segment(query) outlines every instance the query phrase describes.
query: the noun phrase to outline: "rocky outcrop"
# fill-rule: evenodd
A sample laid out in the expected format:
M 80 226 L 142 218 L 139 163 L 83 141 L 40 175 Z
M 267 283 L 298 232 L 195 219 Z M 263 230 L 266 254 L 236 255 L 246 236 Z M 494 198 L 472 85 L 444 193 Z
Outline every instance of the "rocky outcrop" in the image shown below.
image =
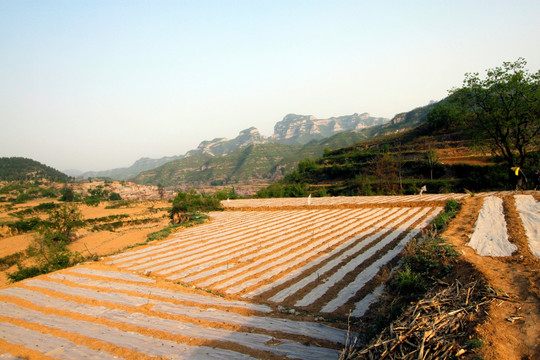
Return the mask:
M 275 124 L 272 140 L 285 143 L 292 143 L 305 144 L 312 140 L 325 138 L 342 131 L 359 130 L 372 126 L 386 123 L 389 119 L 373 117 L 366 113 L 360 114 L 356 114 L 338 117 L 332 117 L 328 119 L 318 119 L 310 115 L 304 115 L 288 114 L 279 122 Z
M 237 137 L 233 139 L 222 138 L 218 138 L 208 141 L 204 141 L 200 143 L 197 149 L 189 151 L 185 156 L 190 156 L 203 153 L 215 156 L 221 156 L 226 155 L 240 148 L 253 144 L 260 144 L 268 142 L 268 138 L 260 134 L 260 132 L 254 127 L 252 127 L 241 131 Z
M 393 125 L 401 123 L 405 121 L 406 119 L 407 113 L 401 113 L 396 115 L 391 119 L 390 123 Z

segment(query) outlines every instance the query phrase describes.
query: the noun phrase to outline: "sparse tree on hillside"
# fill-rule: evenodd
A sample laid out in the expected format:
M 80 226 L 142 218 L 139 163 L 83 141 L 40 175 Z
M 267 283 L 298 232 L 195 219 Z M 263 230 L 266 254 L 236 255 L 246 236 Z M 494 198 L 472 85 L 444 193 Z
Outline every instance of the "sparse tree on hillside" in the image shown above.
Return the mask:
M 61 191 L 62 195 L 60 199 L 61 201 L 68 202 L 73 202 L 75 198 L 75 195 L 73 190 L 71 187 L 65 186 Z
M 477 73 L 469 73 L 465 75 L 463 87 L 451 91 L 451 99 L 461 107 L 464 112 L 465 120 L 480 144 L 489 147 L 495 155 L 502 157 L 507 163 L 509 167 L 517 166 L 524 167 L 531 152 L 537 150 L 540 144 L 540 71 L 532 74 L 525 69 L 526 61 L 520 57 L 516 62 L 504 62 L 502 67 L 487 70 L 487 75 L 486 79 L 481 79 Z
M 396 152 L 396 156 L 395 163 L 397 173 L 399 181 L 399 186 L 401 192 L 403 189 L 402 174 L 403 176 L 403 163 L 404 165 L 403 151 L 402 146 L 400 141 L 398 141 L 395 145 L 394 147 Z
M 387 193 L 391 193 L 395 191 L 395 184 L 397 177 L 397 169 L 396 164 L 394 159 L 389 152 L 386 152 L 376 160 L 374 164 L 373 173 L 377 177 L 378 190 Z
M 158 186 L 158 193 L 161 201 L 162 199 L 163 201 L 163 199 L 165 195 L 165 190 L 161 184 L 160 182 L 157 186 Z
M 67 242 L 71 240 L 73 231 L 83 226 L 84 226 L 84 221 L 81 213 L 77 206 L 73 204 L 65 204 L 51 210 L 49 213 L 49 217 L 46 223 L 47 225 L 43 232 L 53 240 L 56 241 L 63 241 Z
M 433 170 L 438 163 L 439 163 L 439 159 L 437 154 L 435 150 L 431 148 L 426 151 L 425 155 L 424 160 L 426 164 L 430 169 L 430 179 L 433 180 Z

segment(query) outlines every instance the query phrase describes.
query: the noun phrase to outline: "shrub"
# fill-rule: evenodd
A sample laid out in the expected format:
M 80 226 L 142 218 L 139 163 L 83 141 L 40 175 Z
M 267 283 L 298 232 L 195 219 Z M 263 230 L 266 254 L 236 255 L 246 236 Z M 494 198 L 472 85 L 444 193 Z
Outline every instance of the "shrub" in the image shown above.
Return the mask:
M 18 253 L 11 254 L 0 258 L 0 271 L 6 270 L 7 269 L 14 265 L 15 265 L 23 258 L 24 254 L 23 252 L 16 252 Z
M 42 197 L 49 198 L 54 198 L 58 197 L 58 191 L 52 188 L 40 188 L 40 192 Z
M 461 207 L 461 204 L 457 201 L 453 199 L 449 199 L 446 204 L 444 211 L 437 216 L 433 222 L 432 225 L 435 231 L 440 232 L 445 230 L 448 224 L 457 214 Z
M 74 265 L 84 260 L 81 254 L 69 250 L 66 246 L 66 242 L 55 237 L 55 233 L 47 232 L 40 237 L 36 237 L 26 250 L 26 256 L 34 259 L 35 265 L 27 267 L 18 263 L 18 270 L 8 275 L 8 278 L 13 282 L 19 281 L 28 278 L 66 268 Z
M 121 195 L 119 193 L 113 192 L 112 192 L 109 197 L 109 200 L 112 201 L 117 201 L 122 200 Z
M 403 260 L 405 265 L 415 272 L 429 278 L 446 276 L 452 268 L 454 260 L 458 255 L 453 246 L 446 243 L 446 241 L 432 233 L 421 241 L 414 240 L 407 244 Z
M 49 203 L 42 203 L 34 207 L 33 210 L 38 211 L 42 211 L 55 209 L 58 205 L 52 202 L 47 202 Z
M 25 220 L 22 219 L 12 223 L 6 223 L 5 225 L 9 227 L 11 230 L 16 232 L 17 233 L 22 233 L 32 231 L 37 229 L 42 223 L 40 219 L 36 217 L 32 217 L 32 218 Z
M 96 207 L 99 205 L 100 201 L 100 199 L 94 196 L 88 196 L 84 198 L 84 203 L 89 206 L 93 206 Z
M 197 216 L 201 212 L 206 212 L 218 210 L 223 210 L 220 199 L 215 196 L 203 194 L 197 194 L 194 189 L 187 193 L 180 190 L 173 201 L 173 205 L 170 214 L 170 218 L 173 224 L 178 224 L 192 219 Z
M 400 294 L 413 298 L 421 295 L 424 293 L 425 289 L 424 283 L 422 277 L 419 273 L 413 272 L 409 266 L 405 265 L 402 270 L 397 273 L 393 280 L 392 285 L 398 292 Z
M 218 191 L 213 195 L 216 197 L 221 200 L 232 199 L 238 199 L 239 197 L 234 188 L 233 186 L 232 188 L 228 189 L 223 189 Z
M 127 208 L 131 206 L 134 202 L 135 201 L 129 200 L 119 200 L 121 201 L 117 201 L 113 204 L 110 204 L 105 207 L 105 209 L 112 209 Z
M 7 275 L 11 282 L 15 282 L 23 280 L 29 278 L 37 276 L 42 274 L 42 273 L 41 269 L 37 266 L 33 266 L 27 267 L 19 265 L 18 266 L 18 270 L 15 272 Z
M 69 187 L 64 187 L 61 191 L 62 197 L 61 195 L 60 201 L 69 202 L 70 202 L 74 201 L 75 197 L 75 195 L 73 189 Z
M 47 221 L 42 223 L 44 226 L 43 232 L 50 232 L 52 239 L 70 241 L 73 231 L 83 226 L 85 222 L 84 221 L 81 213 L 76 205 L 70 204 L 65 204 L 61 206 L 53 209 L 49 213 L 49 217 Z

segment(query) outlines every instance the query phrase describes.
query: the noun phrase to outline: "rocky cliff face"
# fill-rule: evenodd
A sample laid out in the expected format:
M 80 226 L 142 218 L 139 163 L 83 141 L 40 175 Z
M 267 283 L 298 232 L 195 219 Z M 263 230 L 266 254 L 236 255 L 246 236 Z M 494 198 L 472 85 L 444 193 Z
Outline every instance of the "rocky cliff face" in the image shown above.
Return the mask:
M 208 141 L 204 141 L 200 143 L 197 149 L 189 151 L 185 156 L 190 156 L 203 153 L 215 156 L 221 156 L 226 155 L 240 148 L 253 144 L 259 144 L 268 142 L 268 138 L 260 134 L 258 130 L 254 127 L 241 131 L 237 137 L 233 139 L 222 138 L 218 138 Z
M 389 119 L 374 117 L 370 116 L 368 113 L 356 114 L 338 117 L 332 117 L 328 119 L 318 119 L 311 115 L 304 115 L 288 114 L 274 126 L 274 133 L 270 138 L 260 134 L 258 130 L 254 127 L 241 131 L 237 137 L 233 139 L 219 138 L 201 142 L 197 149 L 188 152 L 186 156 L 204 153 L 214 156 L 223 156 L 229 154 L 235 150 L 253 144 L 262 144 L 270 142 L 277 142 L 287 144 L 305 144 L 312 140 L 322 139 L 343 131 L 360 130 L 372 126 L 386 123 Z
M 389 119 L 373 117 L 366 113 L 360 114 L 356 114 L 338 117 L 332 117 L 328 119 L 318 119 L 313 116 L 309 116 L 292 114 L 285 116 L 283 120 L 277 123 L 274 128 L 274 133 L 271 138 L 274 141 L 286 143 L 293 143 L 304 144 L 315 139 L 320 139 L 331 136 L 341 131 L 358 130 L 372 126 L 386 123 Z

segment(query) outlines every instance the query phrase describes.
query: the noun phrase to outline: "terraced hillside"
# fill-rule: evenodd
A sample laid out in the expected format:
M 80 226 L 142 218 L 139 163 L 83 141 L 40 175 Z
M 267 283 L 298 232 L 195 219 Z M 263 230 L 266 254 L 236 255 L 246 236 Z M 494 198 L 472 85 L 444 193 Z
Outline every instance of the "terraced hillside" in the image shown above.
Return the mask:
M 224 202 L 229 211 L 211 213 L 212 222 L 182 230 L 169 239 L 90 263 L 18 283 L 0 290 L 0 350 L 5 358 L 26 357 L 33 359 L 116 358 L 141 359 L 155 357 L 178 359 L 337 359 L 346 339 L 346 327 L 327 320 L 363 315 L 381 288 L 378 273 L 391 265 L 408 241 L 419 234 L 441 210 L 447 198 L 465 198 L 465 194 L 449 194 L 400 197 L 381 197 L 239 200 Z

